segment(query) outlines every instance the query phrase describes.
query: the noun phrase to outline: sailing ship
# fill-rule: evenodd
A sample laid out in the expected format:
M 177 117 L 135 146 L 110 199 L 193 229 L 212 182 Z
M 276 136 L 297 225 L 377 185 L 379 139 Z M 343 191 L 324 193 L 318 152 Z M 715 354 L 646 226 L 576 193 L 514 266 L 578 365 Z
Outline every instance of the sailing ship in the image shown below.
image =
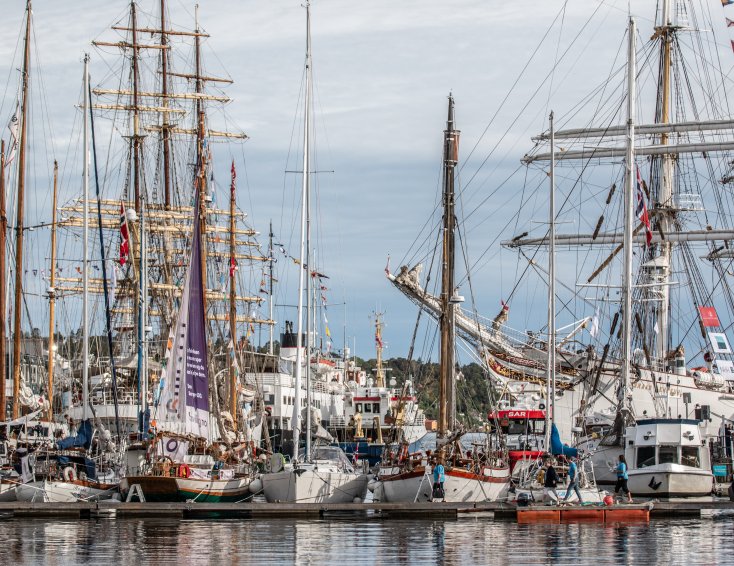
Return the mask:
M 312 437 L 315 427 L 318 440 L 329 441 L 318 421 L 314 422 L 311 374 L 311 342 L 313 317 L 304 312 L 304 297 L 311 304 L 312 279 L 310 275 L 312 270 L 310 201 L 311 165 L 310 142 L 311 138 L 312 88 L 311 23 L 310 3 L 306 1 L 306 49 L 305 66 L 303 159 L 301 205 L 301 228 L 299 265 L 299 280 L 293 385 L 294 397 L 292 420 L 292 460 L 286 464 L 277 453 L 271 461 L 271 471 L 261 476 L 263 491 L 267 501 L 303 503 L 318 503 L 327 502 L 338 503 L 364 499 L 367 491 L 368 475 L 357 473 L 339 446 L 312 446 Z M 301 422 L 302 373 L 305 367 L 306 372 L 305 427 Z M 299 450 L 301 432 L 305 435 L 305 447 L 303 451 Z
M 437 436 L 437 461 L 430 462 L 420 456 L 416 457 L 408 453 L 408 445 L 404 440 L 385 452 L 378 476 L 380 485 L 375 486 L 376 498 L 390 502 L 432 500 L 431 466 L 440 463 L 445 466 L 444 501 L 492 501 L 506 497 L 510 486 L 510 469 L 504 447 L 491 444 L 491 435 L 485 435 L 485 442 L 471 451 L 471 455 L 465 455 L 460 441 L 463 433 L 456 420 L 455 375 L 454 353 L 456 334 L 454 308 L 462 299 L 456 294 L 454 268 L 455 258 L 455 168 L 458 162 L 459 131 L 455 130 L 453 97 L 449 95 L 447 126 L 444 135 L 444 167 L 441 275 L 441 295 L 439 299 L 439 322 L 441 333 L 438 431 Z
M 508 325 L 510 297 L 497 316 L 473 325 L 471 316 L 457 312 L 457 324 L 463 336 L 481 351 L 495 385 L 503 387 L 512 380 L 547 385 L 550 373 L 554 375 L 555 390 L 542 396 L 536 405 L 553 406 L 555 421 L 565 439 L 576 433 L 582 448 L 601 453 L 605 445 L 614 446 L 605 458 L 602 454 L 595 470 L 599 484 L 615 482 L 607 466 L 622 450 L 620 444 L 625 426 L 637 418 L 692 418 L 696 408 L 704 438 L 716 437 L 721 423 L 734 419 L 734 373 L 725 325 L 716 312 L 731 307 L 727 267 L 732 237 L 728 191 L 731 181 L 732 122 L 716 98 L 722 94 L 705 87 L 720 78 L 701 43 L 682 40 L 696 34 L 702 18 L 695 2 L 659 1 L 653 36 L 640 51 L 648 54 L 645 69 L 629 71 L 635 77 L 645 75 L 648 64 L 655 79 L 652 108 L 632 106 L 629 118 L 618 99 L 610 111 L 604 104 L 594 106 L 593 117 L 607 121 L 592 127 L 555 130 L 553 139 L 564 146 L 554 153 L 548 130 L 534 139 L 536 147 L 522 159 L 531 170 L 540 164 L 542 179 L 552 158 L 562 167 L 570 190 L 565 202 L 578 202 L 576 194 L 591 182 L 608 186 L 594 198 L 604 209 L 588 234 L 567 234 L 531 236 L 529 229 L 502 243 L 506 248 L 520 251 L 520 259 L 547 280 L 550 274 L 538 264 L 535 254 L 553 245 L 585 252 L 589 262 L 600 249 L 597 266 L 579 289 L 571 289 L 571 297 L 586 310 L 558 338 L 552 367 L 547 364 L 550 339 L 537 332 L 517 332 Z M 399 274 L 390 276 L 399 289 L 438 319 L 441 312 L 440 299 L 423 289 L 419 267 L 404 266 Z M 624 216 L 632 224 L 626 245 L 624 231 L 609 223 Z M 639 85 L 629 92 L 628 101 L 637 101 L 645 90 Z M 638 115 L 652 109 L 653 120 L 637 124 Z M 585 219 L 594 218 L 588 203 L 578 205 Z M 690 76 L 697 68 L 706 69 L 707 77 L 696 81 Z M 625 184 L 625 202 L 619 205 L 617 186 Z M 699 258 L 710 266 L 711 284 Z M 610 76 L 628 79 L 627 73 L 616 71 Z M 631 136 L 631 148 L 618 142 Z M 696 365 L 688 368 L 686 352 Z M 674 273 L 685 279 L 676 282 Z

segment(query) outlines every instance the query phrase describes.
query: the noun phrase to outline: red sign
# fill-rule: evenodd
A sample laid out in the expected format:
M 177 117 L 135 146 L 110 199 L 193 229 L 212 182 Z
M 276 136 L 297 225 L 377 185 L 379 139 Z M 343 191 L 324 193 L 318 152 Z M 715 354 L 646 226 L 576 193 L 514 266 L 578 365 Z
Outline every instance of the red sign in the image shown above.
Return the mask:
M 699 312 L 702 323 L 704 327 L 720 327 L 721 325 L 714 307 L 698 307 Z
M 489 419 L 541 419 L 541 420 L 545 418 L 545 412 L 540 410 L 505 410 L 495 413 L 489 413 Z

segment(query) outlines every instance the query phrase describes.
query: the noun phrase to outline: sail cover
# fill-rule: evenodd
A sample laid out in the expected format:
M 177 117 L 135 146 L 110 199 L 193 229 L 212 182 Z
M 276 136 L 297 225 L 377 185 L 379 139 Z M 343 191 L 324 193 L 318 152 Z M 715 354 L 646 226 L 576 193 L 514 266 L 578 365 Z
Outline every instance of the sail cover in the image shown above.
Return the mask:
M 161 396 L 156 415 L 159 420 L 158 428 L 210 439 L 209 428 L 209 385 L 204 303 L 204 290 L 202 278 L 202 262 L 200 225 L 197 214 L 194 221 L 190 258 L 177 321 L 169 339 L 166 355 Z M 199 210 L 198 190 L 194 205 L 195 212 Z

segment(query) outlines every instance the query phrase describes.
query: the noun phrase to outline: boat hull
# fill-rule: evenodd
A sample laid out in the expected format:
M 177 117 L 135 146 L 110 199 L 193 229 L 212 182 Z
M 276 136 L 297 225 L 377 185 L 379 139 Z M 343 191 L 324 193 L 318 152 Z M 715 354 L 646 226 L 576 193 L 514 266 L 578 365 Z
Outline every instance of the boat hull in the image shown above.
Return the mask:
M 508 495 L 510 484 L 510 472 L 508 468 L 486 468 L 484 474 L 480 475 L 458 468 L 449 469 L 445 473 L 444 489 L 446 502 L 473 502 L 494 501 L 505 499 Z M 409 471 L 396 472 L 396 470 L 387 469 L 380 476 L 381 484 L 380 497 L 387 502 L 426 502 L 432 500 L 433 478 L 424 467 L 420 466 Z
M 261 476 L 264 494 L 268 502 L 313 503 L 350 503 L 357 499 L 363 500 L 366 495 L 369 476 L 360 474 L 337 471 L 324 471 L 308 470 L 286 470 Z
M 32 502 L 71 503 L 81 501 L 97 501 L 111 499 L 118 490 L 118 484 L 99 484 L 83 480 L 65 481 L 57 481 L 41 480 L 18 485 L 15 491 L 17 501 Z
M 628 486 L 633 497 L 677 498 L 682 497 L 698 497 L 711 495 L 713 486 L 713 476 L 710 471 L 673 464 L 663 464 L 629 471 Z
M 132 485 L 139 484 L 147 501 L 156 502 L 196 502 L 201 503 L 238 502 L 249 500 L 252 496 L 249 487 L 252 480 L 248 478 L 233 478 L 228 480 L 172 477 L 160 476 L 127 476 L 120 487 L 125 497 Z

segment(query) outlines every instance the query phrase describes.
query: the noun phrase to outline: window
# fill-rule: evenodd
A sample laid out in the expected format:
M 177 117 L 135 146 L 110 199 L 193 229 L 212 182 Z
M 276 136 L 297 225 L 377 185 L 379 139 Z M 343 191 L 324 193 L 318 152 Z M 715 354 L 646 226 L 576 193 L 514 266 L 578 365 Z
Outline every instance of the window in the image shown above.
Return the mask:
M 658 461 L 660 464 L 669 463 L 679 463 L 678 456 L 678 446 L 659 446 L 659 454 Z
M 362 413 L 362 403 L 356 403 L 356 412 L 358 413 Z
M 655 446 L 643 446 L 637 448 L 637 467 L 641 468 L 655 465 Z
M 692 467 L 700 468 L 699 451 L 699 447 L 695 446 L 682 446 L 681 464 Z
M 380 413 L 380 403 L 373 403 L 373 410 L 372 408 L 373 413 L 378 414 Z
M 365 413 L 371 413 L 372 411 L 372 404 L 368 403 L 365 403 L 364 406 Z
M 288 405 L 288 398 L 289 397 L 285 396 L 283 398 L 283 405 Z

